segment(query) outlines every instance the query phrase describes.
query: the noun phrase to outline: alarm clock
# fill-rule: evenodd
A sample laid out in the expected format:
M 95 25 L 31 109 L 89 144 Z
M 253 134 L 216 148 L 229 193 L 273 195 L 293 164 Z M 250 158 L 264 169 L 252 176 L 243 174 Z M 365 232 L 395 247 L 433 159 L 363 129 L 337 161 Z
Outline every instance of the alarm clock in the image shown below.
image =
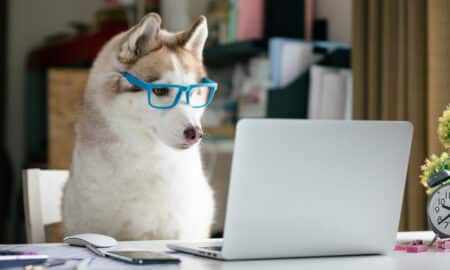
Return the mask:
M 450 238 L 450 183 L 442 184 L 446 180 L 450 179 L 450 172 L 447 170 L 442 170 L 429 179 L 428 182 L 430 187 L 439 186 L 437 185 L 441 184 L 431 195 L 428 201 L 427 214 L 428 221 L 432 229 L 439 238 Z

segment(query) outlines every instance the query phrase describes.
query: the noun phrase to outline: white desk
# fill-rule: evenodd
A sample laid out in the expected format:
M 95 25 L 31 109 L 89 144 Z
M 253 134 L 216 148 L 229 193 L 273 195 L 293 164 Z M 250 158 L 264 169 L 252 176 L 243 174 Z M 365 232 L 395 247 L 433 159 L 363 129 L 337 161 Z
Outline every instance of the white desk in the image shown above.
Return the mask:
M 239 261 L 226 262 L 179 253 L 174 254 L 181 258 L 182 262 L 178 265 L 133 266 L 126 264 L 122 264 L 116 265 L 118 269 L 169 269 L 192 270 L 216 269 L 225 270 L 259 270 L 306 269 L 310 270 L 321 269 L 334 269 L 332 270 L 344 269 L 348 270 L 357 269 L 385 269 L 392 270 L 396 269 L 413 270 L 417 269 L 423 270 L 430 269 L 437 270 L 450 268 L 450 252 L 441 252 L 411 253 L 392 251 L 389 255 L 383 256 L 363 256 L 306 258 L 267 260 Z M 170 241 L 142 241 L 138 242 L 120 242 L 119 248 L 143 248 L 153 250 L 166 250 L 165 245 Z M 112 265 L 102 265 L 100 260 L 108 260 L 101 258 L 96 258 L 88 269 L 112 269 Z M 417 234 L 403 234 L 399 235 L 399 239 L 413 239 L 426 237 L 430 239 L 430 234 L 421 235 Z M 42 244 L 41 247 L 55 250 L 60 244 Z M 53 267 L 48 269 L 74 269 L 72 263 L 63 267 Z M 23 249 L 29 249 L 36 245 L 24 245 Z M 7 248 L 8 246 L 0 244 L 0 248 Z M 89 253 L 84 253 L 90 256 L 94 256 Z

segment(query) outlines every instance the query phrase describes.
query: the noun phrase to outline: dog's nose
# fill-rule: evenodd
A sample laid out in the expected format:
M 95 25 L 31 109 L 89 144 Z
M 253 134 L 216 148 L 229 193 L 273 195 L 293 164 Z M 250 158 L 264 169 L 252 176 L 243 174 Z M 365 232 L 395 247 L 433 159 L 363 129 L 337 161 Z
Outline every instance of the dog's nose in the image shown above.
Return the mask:
M 189 127 L 184 130 L 184 136 L 188 144 L 193 144 L 199 141 L 203 136 L 203 131 L 198 127 Z

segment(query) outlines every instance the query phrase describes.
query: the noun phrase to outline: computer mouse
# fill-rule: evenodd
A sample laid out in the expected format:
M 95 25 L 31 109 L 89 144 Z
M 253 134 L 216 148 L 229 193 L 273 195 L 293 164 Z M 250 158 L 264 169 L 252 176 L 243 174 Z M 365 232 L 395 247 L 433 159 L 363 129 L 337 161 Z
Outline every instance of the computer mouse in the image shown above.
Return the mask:
M 109 236 L 104 235 L 100 234 L 88 233 L 86 234 L 79 234 L 65 237 L 64 242 L 70 245 L 77 246 L 85 246 L 88 244 L 94 247 L 101 248 L 111 247 L 117 245 L 117 241 L 113 238 Z

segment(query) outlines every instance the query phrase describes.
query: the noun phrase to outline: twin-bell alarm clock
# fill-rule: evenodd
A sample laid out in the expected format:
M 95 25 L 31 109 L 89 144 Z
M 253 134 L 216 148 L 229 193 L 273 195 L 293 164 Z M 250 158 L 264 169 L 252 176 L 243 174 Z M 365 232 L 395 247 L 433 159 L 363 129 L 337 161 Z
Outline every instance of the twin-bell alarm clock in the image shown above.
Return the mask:
M 446 170 L 442 170 L 437 173 L 428 179 L 428 184 L 431 188 L 440 185 L 431 195 L 428 202 L 427 213 L 427 217 L 432 229 L 439 238 L 450 238 L 450 183 L 442 184 L 444 182 L 450 179 L 450 171 Z

